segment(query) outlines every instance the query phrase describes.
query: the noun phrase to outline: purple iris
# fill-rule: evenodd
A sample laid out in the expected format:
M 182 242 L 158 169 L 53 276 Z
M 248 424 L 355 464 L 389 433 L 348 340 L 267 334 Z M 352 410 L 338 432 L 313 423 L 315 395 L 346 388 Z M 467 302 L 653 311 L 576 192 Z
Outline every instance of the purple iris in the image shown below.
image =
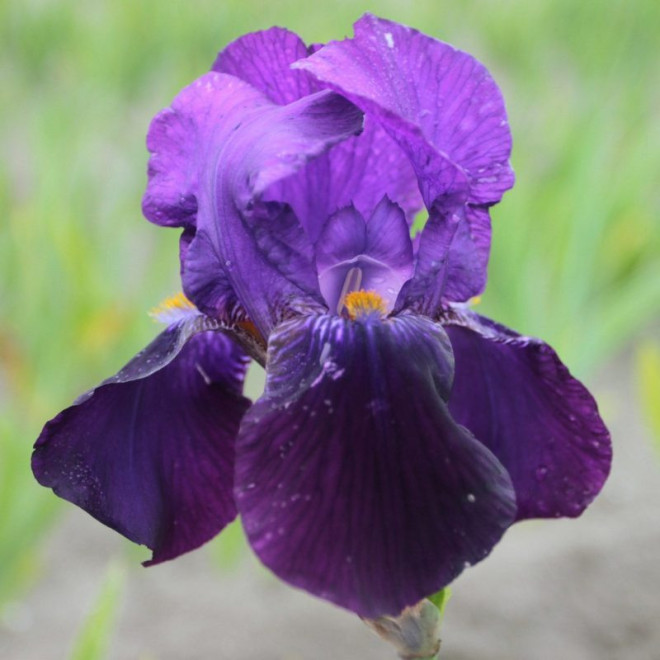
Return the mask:
M 264 563 L 283 580 L 367 617 L 394 614 L 446 585 L 471 564 L 484 559 L 511 524 L 524 518 L 578 516 L 602 488 L 611 464 L 610 438 L 591 395 L 568 371 L 550 347 L 479 316 L 464 303 L 484 289 L 490 242 L 489 209 L 514 182 L 508 159 L 512 142 L 501 93 L 485 68 L 472 57 L 406 27 L 368 15 L 357 21 L 354 38 L 309 48 L 292 32 L 277 28 L 241 37 L 219 54 L 211 71 L 186 88 L 152 122 L 147 141 L 151 156 L 143 213 L 158 225 L 181 227 L 181 271 L 185 294 L 160 313 L 171 321 L 166 330 L 117 374 L 83 396 L 47 424 L 36 444 L 32 466 L 39 481 L 130 539 L 153 549 L 151 564 L 171 559 L 208 541 L 239 513 L 251 546 Z M 250 357 L 266 367 L 265 393 L 252 405 L 242 394 L 243 377 Z M 410 239 L 414 215 L 425 208 L 429 218 L 419 237 Z

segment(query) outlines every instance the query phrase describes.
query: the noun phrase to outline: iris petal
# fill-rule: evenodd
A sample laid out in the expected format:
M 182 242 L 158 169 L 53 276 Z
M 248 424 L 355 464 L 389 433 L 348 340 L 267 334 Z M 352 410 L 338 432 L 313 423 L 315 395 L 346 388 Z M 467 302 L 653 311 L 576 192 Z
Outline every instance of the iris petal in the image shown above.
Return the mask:
M 491 224 L 488 208 L 467 204 L 464 210 L 465 219 L 459 222 L 452 240 L 449 252 L 444 285 L 441 298 L 456 301 L 466 301 L 482 292 L 486 286 L 487 270 L 490 250 Z M 437 308 L 439 304 L 439 297 L 426 306 L 430 310 Z M 425 249 L 432 248 L 430 232 L 429 236 L 425 236 Z
M 508 162 L 511 140 L 501 93 L 485 68 L 471 56 L 408 27 L 366 14 L 355 25 L 355 37 L 341 42 L 332 42 L 296 65 L 346 96 L 381 122 L 412 156 L 415 168 L 420 172 L 424 165 L 416 160 L 424 152 L 414 153 L 414 138 L 419 138 L 418 147 L 424 142 L 464 172 L 469 182 L 469 203 L 480 204 L 497 202 L 514 181 Z M 429 194 L 425 199 L 428 206 L 443 191 L 456 191 L 451 181 L 420 181 Z
M 308 55 L 308 49 L 299 36 L 288 30 L 278 27 L 243 35 L 219 52 L 211 70 L 232 75 L 248 83 L 269 97 L 273 102 L 284 105 L 299 99 L 306 95 L 319 91 L 319 85 L 308 73 L 290 68 L 292 63 Z
M 541 341 L 521 336 L 474 313 L 463 312 L 445 327 L 451 339 L 456 361 L 455 383 L 450 400 L 450 410 L 457 421 L 471 430 L 499 459 L 511 475 L 518 503 L 518 519 L 539 517 L 578 516 L 598 494 L 609 472 L 612 454 L 610 436 L 599 415 L 596 403 L 584 386 L 572 376 L 553 350 Z
M 300 241 L 306 241 L 309 252 L 312 248 L 287 204 L 264 203 L 261 199 L 269 187 L 299 170 L 311 159 L 322 154 L 333 145 L 359 132 L 362 127 L 362 114 L 349 102 L 331 91 L 321 91 L 284 106 L 274 104 L 258 90 L 234 76 L 210 72 L 182 91 L 169 109 L 162 111 L 152 122 L 147 141 L 150 151 L 149 182 L 143 203 L 144 214 L 156 223 L 183 226 L 195 235 L 187 238 L 183 275 L 186 294 L 201 309 L 209 313 L 226 304 L 234 294 L 263 335 L 267 335 L 283 302 L 296 297 L 321 298 L 313 266 L 300 248 Z M 296 245 L 281 239 L 285 232 L 300 237 Z M 294 224 L 299 231 L 289 231 Z
M 269 199 L 289 203 L 313 242 L 317 240 L 324 220 L 342 207 L 354 204 L 365 217 L 369 217 L 384 194 L 401 205 L 410 221 L 422 205 L 414 173 L 408 160 L 398 146 L 376 122 L 367 120 L 362 135 L 351 138 L 310 162 L 305 168 L 274 185 L 269 192 Z M 280 27 L 242 36 L 227 47 L 219 54 L 213 67 L 215 71 L 231 74 L 251 84 L 277 103 L 287 104 L 323 88 L 308 72 L 290 67 L 294 62 L 304 58 L 311 52 L 297 35 Z
M 464 300 L 481 291 L 486 276 L 483 272 L 466 281 L 453 283 L 452 278 L 474 269 L 455 262 L 470 258 L 472 250 L 463 247 L 453 252 L 452 242 L 461 225 L 468 225 L 460 230 L 461 242 L 475 241 L 479 250 L 484 226 L 473 229 L 472 221 L 480 221 L 469 211 L 472 206 L 487 207 L 497 202 L 514 181 L 508 162 L 511 140 L 503 101 L 498 88 L 484 67 L 470 56 L 409 28 L 367 14 L 355 24 L 355 38 L 331 43 L 296 65 L 316 76 L 319 80 L 343 94 L 381 124 L 407 154 L 413 164 L 430 218 L 422 235 L 416 275 L 408 289 L 405 305 L 426 313 L 436 306 L 437 299 Z M 434 286 L 428 289 L 429 274 L 435 278 Z M 441 245 L 443 252 L 431 247 Z
M 220 334 L 206 332 L 193 336 L 184 347 L 176 344 L 184 338 L 171 327 L 115 376 L 88 393 L 47 423 L 36 443 L 32 464 L 37 481 L 133 541 L 147 546 L 153 551 L 152 564 L 167 560 L 198 547 L 215 535 L 237 515 L 233 497 L 234 439 L 242 416 L 250 402 L 241 395 L 246 362 L 242 352 L 226 337 Z
M 365 253 L 367 246 L 367 229 L 364 217 L 352 205 L 341 209 L 327 219 L 316 245 L 315 254 L 317 267 L 320 273 L 326 269 L 344 261 L 348 261 L 358 255 Z
M 391 268 L 400 272 L 404 280 L 412 274 L 413 249 L 409 231 L 404 216 L 400 207 L 386 196 L 378 204 L 369 218 L 367 225 L 367 253 L 373 258 L 385 263 Z
M 339 313 L 342 306 L 342 297 L 347 293 L 346 286 L 353 273 L 360 273 L 355 280 L 356 288 L 374 291 L 385 301 L 388 312 L 392 309 L 403 283 L 409 279 L 413 270 L 412 244 L 403 210 L 384 196 L 367 222 L 353 206 L 344 208 L 328 218 L 316 246 L 316 262 L 321 290 L 330 310 Z
M 310 159 L 361 128 L 361 115 L 350 103 L 330 92 L 321 92 L 286 106 L 271 105 L 233 118 L 236 123 L 234 131 L 218 131 L 210 138 L 215 144 L 214 156 L 206 165 L 204 184 L 200 188 L 197 233 L 187 252 L 184 285 L 187 295 L 204 310 L 218 306 L 218 300 L 206 297 L 222 289 L 215 281 L 226 277 L 241 304 L 262 334 L 266 336 L 276 321 L 280 309 L 294 298 L 301 298 L 322 301 L 311 257 L 311 246 L 290 208 L 284 204 L 263 202 L 260 197 L 270 185 L 300 168 Z M 223 98 L 228 92 L 220 79 L 217 93 Z
M 265 394 L 244 417 L 237 442 L 236 487 L 237 503 L 250 543 L 262 561 L 284 580 L 367 617 L 394 614 L 447 584 L 469 564 L 485 558 L 515 516 L 514 496 L 508 475 L 491 452 L 451 419 L 445 401 L 451 386 L 452 356 L 444 331 L 427 319 L 406 316 L 387 320 L 350 321 L 323 316 L 294 319 L 278 328 L 271 337 Z
M 195 227 L 199 208 L 199 194 L 205 168 L 214 161 L 214 142 L 211 137 L 217 132 L 230 133 L 240 121 L 237 117 L 249 110 L 269 105 L 267 99 L 255 89 L 235 78 L 216 74 L 207 74 L 182 90 L 174 100 L 171 106 L 158 113 L 150 125 L 147 137 L 147 146 L 151 154 L 148 167 L 148 183 L 142 203 L 143 214 L 153 223 L 169 226 Z
M 321 156 L 309 162 L 304 169 L 274 185 L 268 192 L 268 198 L 287 202 L 292 206 L 312 241 L 317 241 L 325 220 L 340 209 L 353 204 L 364 217 L 369 217 L 385 194 L 404 210 L 409 224 L 423 205 L 414 172 L 407 157 L 393 139 L 371 117 L 365 117 L 363 132 L 358 136 L 349 138 Z

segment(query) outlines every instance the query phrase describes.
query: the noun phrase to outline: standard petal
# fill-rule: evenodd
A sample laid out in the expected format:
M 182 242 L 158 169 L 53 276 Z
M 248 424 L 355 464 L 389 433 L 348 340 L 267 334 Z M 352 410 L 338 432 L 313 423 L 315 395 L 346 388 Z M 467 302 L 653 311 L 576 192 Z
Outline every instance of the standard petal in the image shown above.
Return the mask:
M 280 104 L 287 104 L 320 90 L 317 82 L 306 72 L 292 69 L 290 64 L 308 55 L 308 49 L 297 34 L 277 26 L 266 30 L 252 33 L 242 36 L 224 48 L 218 55 L 213 65 L 212 70 L 233 75 L 245 81 L 265 94 L 274 102 Z
M 497 202 L 514 181 L 508 162 L 511 148 L 511 138 L 501 92 L 484 66 L 471 56 L 408 27 L 366 14 L 355 25 L 355 38 L 328 44 L 310 57 L 297 63 L 297 67 L 310 72 L 322 82 L 344 94 L 385 126 L 387 130 L 409 150 L 408 138 L 419 136 L 466 174 L 469 182 L 468 202 L 481 204 Z M 438 191 L 448 183 L 427 182 L 428 189 Z M 416 169 L 423 164 L 414 162 Z
M 312 161 L 302 170 L 277 184 L 269 192 L 269 199 L 289 203 L 314 243 L 325 220 L 342 207 L 354 204 L 365 217 L 369 217 L 384 194 L 402 206 L 410 222 L 422 205 L 414 172 L 407 158 L 392 138 L 374 121 L 367 120 L 362 135 L 349 139 Z M 298 36 L 287 30 L 277 27 L 243 36 L 225 48 L 216 59 L 212 70 L 237 76 L 260 90 L 276 103 L 286 104 L 320 90 L 321 86 L 311 74 L 291 66 L 296 61 L 306 58 L 313 49 L 308 49 Z
M 250 543 L 262 561 L 284 580 L 369 618 L 396 613 L 449 583 L 470 563 L 478 562 L 487 555 L 515 516 L 514 494 L 507 473 L 487 448 L 451 419 L 445 401 L 451 387 L 452 359 L 447 337 L 438 325 L 417 316 L 351 322 L 337 317 L 302 317 L 280 326 L 271 337 L 265 394 L 244 417 L 237 442 L 236 485 L 237 503 Z
M 408 158 L 397 144 L 378 123 L 366 116 L 363 131 L 359 136 L 350 138 L 332 148 L 329 152 L 312 161 L 302 170 L 273 186 L 269 192 L 269 198 L 286 202 L 292 206 L 312 241 L 316 242 L 326 219 L 343 207 L 354 205 L 364 217 L 369 217 L 384 195 L 395 201 L 405 212 L 409 225 L 423 205 L 415 174 Z
M 417 278 L 426 280 L 435 263 L 444 264 L 436 274 L 434 286 L 443 290 L 431 295 L 449 300 L 464 300 L 479 292 L 486 272 L 468 282 L 452 283 L 452 277 L 475 267 L 456 262 L 481 249 L 482 228 L 476 231 L 480 235 L 475 248 L 467 249 L 464 243 L 472 238 L 472 214 L 464 209 L 457 218 L 456 209 L 467 204 L 487 207 L 499 201 L 504 191 L 513 185 L 513 174 L 508 162 L 511 146 L 511 139 L 503 101 L 499 89 L 483 66 L 469 55 L 404 26 L 366 14 L 355 24 L 355 38 L 329 44 L 295 66 L 310 72 L 325 84 L 343 94 L 380 123 L 408 155 L 419 180 L 420 189 L 430 215 L 427 242 L 435 241 L 440 232 L 445 254 L 428 248 L 419 253 Z M 452 255 L 454 235 L 459 235 L 461 244 Z M 423 301 L 415 307 L 427 313 L 431 306 Z M 459 223 L 467 223 L 468 227 L 460 228 Z M 434 224 L 444 225 L 439 230 Z
M 464 209 L 465 217 L 459 219 L 451 244 L 447 260 L 445 282 L 441 297 L 446 300 L 459 301 L 465 301 L 482 293 L 486 286 L 487 270 L 490 252 L 491 224 L 488 208 L 469 204 Z M 436 308 L 437 302 L 429 295 L 426 306 L 428 310 Z M 426 244 L 431 244 L 430 237 L 422 237 Z
M 266 336 L 282 303 L 296 297 L 316 297 L 322 303 L 311 258 L 311 246 L 291 209 L 284 203 L 270 203 L 261 201 L 267 189 L 281 179 L 288 177 L 335 144 L 359 132 L 362 127 L 362 113 L 353 105 L 332 91 L 321 91 L 284 106 L 275 104 L 258 90 L 234 76 L 212 72 L 202 77 L 179 94 L 170 108 L 160 113 L 152 123 L 148 138 L 150 152 L 149 182 L 143 203 L 145 215 L 157 223 L 184 226 L 188 232 L 183 269 L 184 287 L 187 294 L 200 309 L 214 310 L 234 293 L 262 334 Z
M 584 386 L 572 376 L 553 350 L 541 341 L 521 336 L 471 312 L 460 311 L 443 319 L 453 347 L 456 363 L 455 379 L 449 405 L 454 418 L 473 432 L 498 458 L 510 473 L 516 492 L 519 519 L 542 517 L 578 516 L 598 494 L 609 473 L 612 455 L 610 436 L 598 412 L 597 404 Z
M 197 547 L 216 535 L 237 514 L 233 496 L 234 439 L 241 419 L 250 402 L 241 395 L 246 362 L 243 353 L 224 335 L 212 332 L 198 333 L 183 347 L 177 344 L 182 337 L 170 328 L 115 376 L 87 394 L 46 424 L 35 446 L 32 465 L 36 480 L 133 541 L 147 546 L 154 552 L 149 564 L 168 560 Z
M 180 92 L 170 107 L 163 110 L 152 120 L 147 137 L 147 147 L 151 154 L 148 166 L 148 183 L 142 203 L 143 214 L 156 225 L 194 227 L 198 213 L 200 184 L 205 168 L 213 165 L 215 144 L 210 138 L 215 132 L 230 133 L 240 122 L 240 118 L 245 112 L 268 105 L 267 99 L 255 89 L 235 78 L 216 74 L 206 74 Z
M 285 106 L 270 105 L 232 117 L 236 124 L 229 130 L 218 128 L 208 138 L 214 145 L 212 158 L 202 164 L 204 169 L 198 196 L 197 232 L 187 253 L 184 271 L 184 287 L 188 296 L 203 310 L 217 308 L 219 292 L 226 291 L 224 280 L 228 280 L 238 300 L 263 336 L 267 336 L 283 308 L 297 298 L 322 301 L 312 259 L 312 248 L 290 207 L 286 204 L 262 201 L 262 195 L 272 184 L 294 172 L 337 142 L 360 130 L 363 118 L 354 106 L 333 92 L 321 92 Z M 227 93 L 223 74 L 208 74 L 221 97 Z
M 230 319 L 235 315 L 235 311 L 241 307 L 226 270 L 221 267 L 219 263 L 220 258 L 206 231 L 195 231 L 190 240 L 185 243 L 185 250 L 180 250 L 181 260 L 181 278 L 184 290 L 188 298 L 195 301 L 197 307 L 205 314 L 211 317 Z
M 436 206 L 419 238 L 414 276 L 406 283 L 397 300 L 396 309 L 411 309 L 428 316 L 433 317 L 444 307 L 447 301 L 466 301 L 482 292 L 485 287 L 490 248 L 491 225 L 488 209 L 468 204 L 454 209 L 442 209 Z

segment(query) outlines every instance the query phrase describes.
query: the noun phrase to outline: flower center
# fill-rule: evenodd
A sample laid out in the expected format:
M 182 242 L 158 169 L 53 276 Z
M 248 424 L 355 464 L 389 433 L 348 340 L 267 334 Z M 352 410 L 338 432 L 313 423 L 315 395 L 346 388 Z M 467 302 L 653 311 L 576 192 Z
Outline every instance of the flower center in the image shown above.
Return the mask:
M 348 293 L 344 298 L 343 303 L 351 320 L 368 317 L 375 314 L 380 318 L 386 317 L 387 307 L 385 301 L 379 294 L 374 291 L 369 291 L 359 290 Z

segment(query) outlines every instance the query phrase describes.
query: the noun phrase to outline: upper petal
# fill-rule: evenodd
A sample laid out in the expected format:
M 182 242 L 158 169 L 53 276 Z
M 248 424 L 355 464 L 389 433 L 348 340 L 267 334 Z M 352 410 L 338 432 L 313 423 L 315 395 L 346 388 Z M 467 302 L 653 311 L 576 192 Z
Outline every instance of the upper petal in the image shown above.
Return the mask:
M 395 201 L 405 212 L 409 225 L 423 204 L 414 171 L 404 152 L 379 124 L 366 116 L 363 131 L 359 136 L 351 137 L 312 161 L 303 169 L 272 187 L 268 194 L 270 198 L 287 202 L 292 206 L 312 241 L 316 241 L 326 219 L 341 208 L 352 205 L 365 217 L 369 217 L 384 195 Z
M 289 30 L 278 27 L 243 35 L 223 49 L 218 55 L 211 70 L 233 75 L 248 83 L 262 92 L 275 103 L 286 104 L 320 90 L 317 82 L 306 72 L 290 68 L 292 63 L 308 55 L 308 49 L 299 36 Z
M 283 302 L 299 296 L 321 299 L 311 256 L 312 248 L 290 206 L 262 201 L 263 195 L 272 184 L 292 174 L 336 143 L 362 130 L 362 114 L 344 98 L 330 91 L 318 92 L 284 106 L 274 104 L 259 91 L 234 76 L 212 72 L 204 76 L 180 93 L 169 110 L 163 111 L 153 122 L 148 143 L 153 153 L 150 163 L 150 181 L 144 203 L 147 216 L 172 224 L 179 221 L 179 201 L 194 199 L 194 215 L 186 216 L 186 222 L 195 224 L 196 232 L 186 251 L 183 273 L 186 293 L 202 310 L 211 311 L 228 298 L 227 283 L 263 335 L 267 335 Z
M 499 459 L 511 475 L 518 503 L 518 519 L 537 517 L 578 516 L 600 491 L 609 473 L 612 455 L 610 436 L 598 413 L 596 402 L 584 386 L 572 376 L 551 348 L 539 340 L 523 337 L 476 314 L 462 311 L 448 316 L 443 320 L 451 340 L 456 362 L 455 379 L 449 405 L 453 416 L 475 434 Z
M 468 204 L 464 210 L 464 217 L 460 217 L 448 253 L 445 275 L 445 283 L 440 295 L 435 298 L 427 295 L 426 308 L 430 311 L 438 308 L 438 300 L 465 301 L 481 293 L 485 290 L 490 249 L 491 227 L 490 215 L 487 207 Z M 422 236 L 426 246 L 431 244 L 430 237 Z M 411 297 L 415 294 L 411 291 Z
M 150 564 L 170 559 L 201 545 L 215 535 L 237 515 L 233 495 L 234 440 L 240 420 L 250 402 L 241 395 L 246 360 L 242 352 L 224 335 L 211 332 L 196 334 L 183 346 L 185 335 L 178 324 L 166 331 L 116 375 L 85 395 L 46 424 L 35 446 L 32 465 L 37 480 L 60 496 L 78 505 L 100 521 L 134 541 L 148 546 L 154 553 Z
M 481 204 L 497 202 L 514 181 L 508 162 L 511 148 L 511 138 L 501 93 L 488 72 L 475 58 L 408 27 L 367 14 L 355 23 L 355 38 L 329 44 L 295 66 L 311 73 L 326 84 L 344 94 L 370 115 L 377 118 L 413 157 L 413 165 L 419 173 L 425 164 L 415 161 L 423 154 L 413 151 L 415 137 L 433 148 L 423 150 L 444 157 L 458 169 L 456 183 L 463 181 L 460 172 L 464 172 L 469 184 L 468 201 Z M 449 192 L 455 191 L 451 180 L 420 183 L 432 193 L 424 199 L 429 207 L 443 188 Z
M 151 122 L 147 136 L 147 148 L 151 154 L 148 166 L 148 183 L 142 203 L 143 214 L 151 221 L 161 225 L 195 227 L 199 204 L 200 185 L 205 169 L 214 163 L 216 145 L 211 138 L 216 132 L 228 133 L 240 123 L 240 117 L 247 111 L 268 105 L 267 99 L 255 89 L 234 78 L 211 74 L 202 77 L 180 92 L 169 107 L 158 113 Z
M 312 161 L 303 169 L 280 182 L 269 191 L 269 198 L 290 204 L 314 243 L 325 219 L 343 207 L 354 204 L 365 217 L 369 216 L 383 196 L 387 195 L 402 207 L 410 220 L 421 205 L 416 179 L 410 163 L 398 146 L 375 121 L 366 121 L 363 134 L 349 139 Z M 308 72 L 290 67 L 294 62 L 306 58 L 313 48 L 307 48 L 298 36 L 285 29 L 275 27 L 270 29 L 242 36 L 223 50 L 216 59 L 213 70 L 234 75 L 251 84 L 277 103 L 286 104 L 320 90 L 321 86 Z
M 259 557 L 282 579 L 367 617 L 394 614 L 447 584 L 468 565 L 485 557 L 513 519 L 515 510 L 510 479 L 493 455 L 450 417 L 445 401 L 451 385 L 452 357 L 442 328 L 423 318 L 408 317 L 352 322 L 336 317 L 297 318 L 279 327 L 271 336 L 265 394 L 244 417 L 237 442 L 236 486 L 237 502 L 249 540 Z
M 212 255 L 217 255 L 220 267 L 224 269 L 239 299 L 262 334 L 267 336 L 288 306 L 298 298 L 322 303 L 314 264 L 312 247 L 289 205 L 261 201 L 261 194 L 277 181 L 300 168 L 311 158 L 321 153 L 337 142 L 360 130 L 362 122 L 361 115 L 353 105 L 332 92 L 320 92 L 285 106 L 275 106 L 244 121 L 244 125 L 219 146 L 216 169 L 209 185 L 208 213 L 202 214 L 198 229 L 208 237 Z M 197 254 L 193 243 L 189 258 Z
M 437 205 L 432 209 L 428 222 L 419 238 L 414 276 L 405 284 L 397 300 L 396 309 L 408 308 L 433 317 L 443 308 L 447 301 L 466 301 L 482 292 L 485 288 L 490 248 L 491 229 L 489 212 L 487 208 L 467 204 L 456 208 L 443 208 Z
M 454 283 L 452 279 L 475 267 L 459 264 L 474 251 L 483 249 L 483 225 L 473 232 L 471 213 L 464 207 L 459 215 L 456 208 L 471 205 L 487 207 L 497 202 L 514 181 L 508 160 L 512 144 L 502 96 L 486 69 L 471 56 L 404 26 L 367 15 L 355 24 L 355 38 L 329 44 L 310 57 L 296 64 L 351 100 L 379 122 L 400 145 L 412 162 L 430 218 L 420 242 L 436 243 L 439 233 L 442 250 L 427 248 L 420 251 L 415 279 L 429 280 L 430 261 L 442 264 L 432 283 L 441 293 L 431 290 L 430 296 L 447 300 L 463 300 L 479 292 L 485 280 L 485 263 L 480 275 L 465 282 Z M 423 299 L 423 287 L 417 286 L 413 296 L 420 311 L 428 311 L 433 306 Z M 458 232 L 462 244 L 454 252 L 452 243 Z M 477 242 L 473 250 L 464 246 L 469 239 Z M 491 234 L 487 231 L 486 251 Z

